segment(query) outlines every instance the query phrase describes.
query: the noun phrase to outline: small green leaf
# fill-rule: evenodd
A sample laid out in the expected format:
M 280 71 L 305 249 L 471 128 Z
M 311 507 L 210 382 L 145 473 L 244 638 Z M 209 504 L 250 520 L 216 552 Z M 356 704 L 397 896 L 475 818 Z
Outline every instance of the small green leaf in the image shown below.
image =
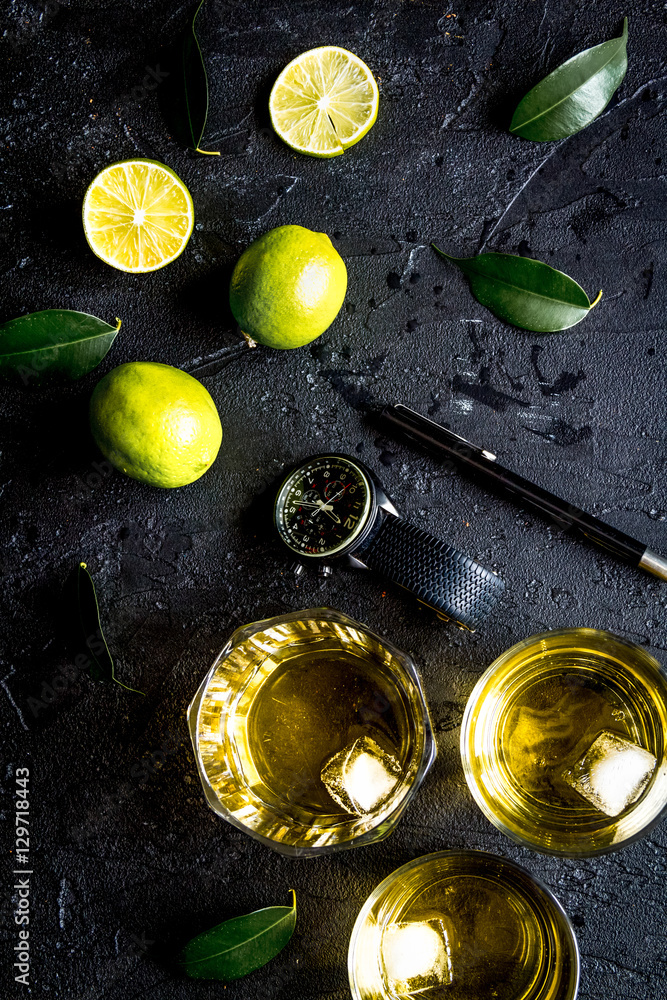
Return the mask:
M 626 16 L 621 36 L 578 53 L 547 76 L 525 95 L 516 108 L 509 131 L 534 141 L 550 141 L 564 138 L 578 132 L 592 122 L 604 109 L 624 78 L 627 68 L 628 20 Z
M 210 155 L 221 155 L 217 152 L 204 150 L 200 148 L 207 121 L 209 101 L 208 76 L 195 29 L 195 23 L 205 0 L 200 0 L 191 22 L 182 37 L 176 43 L 168 56 L 168 71 L 165 83 L 160 92 L 160 102 L 163 115 L 174 137 L 180 144 L 200 153 Z
M 85 563 L 81 562 L 77 570 L 76 589 L 78 620 L 85 647 L 91 659 L 89 670 L 92 680 L 112 680 L 127 690 L 144 695 L 143 693 L 124 684 L 115 677 L 115 666 L 103 633 L 99 615 L 99 608 L 94 583 Z
M 96 367 L 108 352 L 121 326 L 121 320 L 117 319 L 115 327 L 96 317 L 82 312 L 63 309 L 49 309 L 9 320 L 0 326 L 0 374 L 18 375 L 25 384 L 46 374 L 61 373 L 73 379 L 78 379 Z
M 258 910 L 252 913 L 227 920 L 192 939 L 183 949 L 179 957 L 180 964 L 187 977 L 230 981 L 242 977 L 263 966 L 278 954 L 290 940 L 296 926 L 296 896 L 292 889 L 292 906 L 274 906 Z
M 496 253 L 486 253 L 470 258 L 455 258 L 433 246 L 438 254 L 456 265 L 468 277 L 473 295 L 499 318 L 519 328 L 539 333 L 556 332 L 569 328 L 584 319 L 592 307 L 587 295 L 581 286 L 566 274 L 542 262 L 518 256 Z M 600 300 L 601 292 L 594 304 Z

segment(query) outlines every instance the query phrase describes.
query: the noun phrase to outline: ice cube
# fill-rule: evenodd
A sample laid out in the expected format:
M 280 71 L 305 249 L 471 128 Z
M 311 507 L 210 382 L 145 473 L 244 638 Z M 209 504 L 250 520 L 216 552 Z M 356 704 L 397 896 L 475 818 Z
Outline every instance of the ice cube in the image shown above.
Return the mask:
M 574 767 L 563 772 L 562 777 L 567 783 L 595 807 L 609 816 L 616 817 L 640 796 L 651 778 L 657 763 L 656 757 L 646 749 L 610 731 L 604 731 L 597 738 Z
M 358 815 L 370 814 L 389 797 L 401 778 L 401 765 L 393 755 L 386 752 L 369 736 L 359 738 L 329 759 L 322 768 L 321 778 L 331 797 L 347 812 Z
M 385 929 L 382 940 L 381 956 L 384 984 L 389 996 L 398 1000 L 421 994 L 435 987 L 448 986 L 453 981 L 450 936 L 443 920 L 435 919 L 391 924 Z

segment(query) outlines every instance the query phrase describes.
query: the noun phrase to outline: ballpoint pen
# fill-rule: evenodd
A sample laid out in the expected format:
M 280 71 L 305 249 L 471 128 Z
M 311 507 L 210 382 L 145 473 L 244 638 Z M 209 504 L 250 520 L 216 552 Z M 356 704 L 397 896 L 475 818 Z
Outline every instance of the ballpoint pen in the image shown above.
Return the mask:
M 646 545 L 499 464 L 492 452 L 471 443 L 443 426 L 402 404 L 382 408 L 380 415 L 381 421 L 401 431 L 405 436 L 458 463 L 482 486 L 493 488 L 557 523 L 562 527 L 594 543 L 608 552 L 662 579 L 667 581 L 667 559 L 650 549 Z

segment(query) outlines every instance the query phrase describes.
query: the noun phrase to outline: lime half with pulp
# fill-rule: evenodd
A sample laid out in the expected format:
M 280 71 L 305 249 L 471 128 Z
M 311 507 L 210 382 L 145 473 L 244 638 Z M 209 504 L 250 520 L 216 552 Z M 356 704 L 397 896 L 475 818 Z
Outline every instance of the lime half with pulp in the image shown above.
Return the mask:
M 339 155 L 356 143 L 370 130 L 377 117 L 379 96 L 377 84 L 368 66 L 356 55 L 343 48 L 332 46 L 323 46 L 302 53 L 285 67 L 276 80 L 270 96 L 269 107 L 272 124 L 278 135 L 295 151 L 317 157 L 331 157 Z
M 135 159 L 112 164 L 101 171 L 89 186 L 83 201 L 83 222 L 86 238 L 93 252 L 108 264 L 126 272 L 143 273 L 162 268 L 179 256 L 189 240 L 194 224 L 193 202 L 189 192 L 178 176 L 163 164 L 147 159 Z

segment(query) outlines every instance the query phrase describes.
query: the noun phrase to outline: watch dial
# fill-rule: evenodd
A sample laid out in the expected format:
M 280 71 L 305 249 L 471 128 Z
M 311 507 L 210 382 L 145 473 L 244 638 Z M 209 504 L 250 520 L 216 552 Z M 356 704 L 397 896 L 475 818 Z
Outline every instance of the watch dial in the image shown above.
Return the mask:
M 299 554 L 308 556 L 333 555 L 345 548 L 361 531 L 366 524 L 370 510 L 372 488 L 363 471 L 352 462 L 339 456 L 321 456 L 311 460 L 292 473 L 282 486 L 276 504 L 276 525 L 283 542 Z

